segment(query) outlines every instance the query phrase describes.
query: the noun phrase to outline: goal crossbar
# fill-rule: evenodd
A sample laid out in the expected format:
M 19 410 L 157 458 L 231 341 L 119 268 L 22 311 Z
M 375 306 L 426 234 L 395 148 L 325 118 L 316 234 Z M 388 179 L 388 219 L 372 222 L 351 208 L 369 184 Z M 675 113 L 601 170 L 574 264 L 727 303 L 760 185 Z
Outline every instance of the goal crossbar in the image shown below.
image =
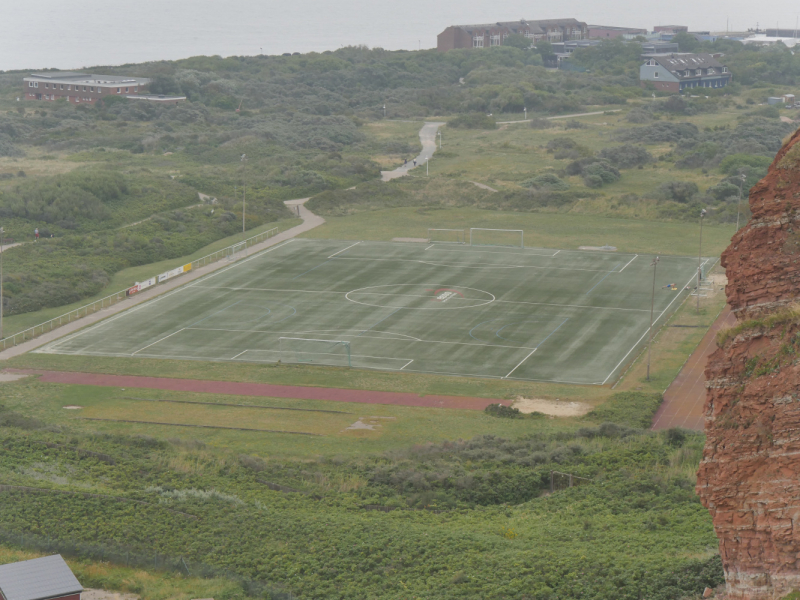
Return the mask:
M 469 245 L 510 246 L 524 248 L 524 230 L 481 228 L 470 228 L 469 233 Z
M 428 243 L 440 243 L 465 244 L 465 231 L 461 229 L 429 228 L 427 239 Z

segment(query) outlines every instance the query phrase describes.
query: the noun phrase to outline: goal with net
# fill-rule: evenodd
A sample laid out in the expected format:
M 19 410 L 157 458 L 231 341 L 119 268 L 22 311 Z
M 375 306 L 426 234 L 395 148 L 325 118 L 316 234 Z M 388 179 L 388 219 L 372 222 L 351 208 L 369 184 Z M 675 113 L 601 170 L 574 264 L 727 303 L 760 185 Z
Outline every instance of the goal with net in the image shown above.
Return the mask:
M 465 244 L 465 231 L 462 229 L 442 229 L 428 228 L 428 243 L 440 243 L 461 244 Z
M 286 363 L 309 364 L 316 364 L 334 366 L 351 366 L 351 353 L 349 341 L 311 339 L 303 338 L 279 337 L 279 354 L 281 362 Z
M 524 234 L 523 230 L 494 229 L 476 228 L 470 228 L 469 233 L 469 244 L 472 246 L 499 246 L 524 248 Z
M 241 242 L 230 247 L 230 251 L 227 257 L 228 261 L 234 261 L 247 255 L 247 242 Z

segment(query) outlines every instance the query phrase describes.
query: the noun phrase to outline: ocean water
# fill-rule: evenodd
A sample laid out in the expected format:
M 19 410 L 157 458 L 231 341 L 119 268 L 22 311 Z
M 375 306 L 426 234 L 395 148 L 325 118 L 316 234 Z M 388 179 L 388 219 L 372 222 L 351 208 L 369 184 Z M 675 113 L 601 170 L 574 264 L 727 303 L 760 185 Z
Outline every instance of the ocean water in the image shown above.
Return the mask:
M 794 28 L 800 8 L 787 0 L 773 0 L 764 4 L 743 0 L 678 0 L 668 3 L 652 3 L 630 0 L 603 3 L 596 0 L 578 0 L 562 5 L 511 0 L 480 1 L 472 0 L 407 0 L 399 2 L 356 0 L 325 1 L 315 0 L 74 0 L 0 0 L 0 70 L 53 68 L 74 69 L 204 55 L 249 55 L 334 50 L 342 46 L 363 44 L 372 47 L 412 50 L 435 47 L 437 34 L 451 24 L 492 22 L 502 20 L 574 17 L 591 24 L 632 26 L 650 29 L 657 24 L 684 24 L 695 30 L 742 30 L 753 26 Z

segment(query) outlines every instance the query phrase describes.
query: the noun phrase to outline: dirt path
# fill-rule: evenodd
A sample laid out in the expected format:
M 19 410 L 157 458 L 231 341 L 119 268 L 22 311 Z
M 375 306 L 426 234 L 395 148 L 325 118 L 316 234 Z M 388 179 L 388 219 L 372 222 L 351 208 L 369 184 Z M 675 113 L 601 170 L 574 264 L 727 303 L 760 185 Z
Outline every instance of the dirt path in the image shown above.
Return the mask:
M 432 158 L 437 146 L 436 137 L 439 127 L 446 124 L 443 122 L 428 122 L 424 124 L 419 133 L 420 141 L 422 145 L 422 151 L 415 159 L 418 167 L 424 166 L 425 161 Z M 406 165 L 399 167 L 392 171 L 381 171 L 382 181 L 389 181 L 393 179 L 407 175 L 410 170 L 415 168 L 413 161 L 409 161 Z
M 509 400 L 433 395 L 421 396 L 416 394 L 314 387 L 235 382 L 101 374 L 17 369 L 6 369 L 3 373 L 17 375 L 39 375 L 39 381 L 46 383 L 99 386 L 125 388 L 142 388 L 233 395 L 346 402 L 422 407 L 482 410 L 488 405 L 493 403 L 512 404 Z
M 41 336 L 0 351 L 0 360 L 9 359 L 37 348 L 77 330 L 125 310 L 206 275 L 218 269 L 230 266 L 229 261 L 221 260 L 197 269 L 139 293 L 118 303 L 62 326 Z M 324 223 L 324 219 L 312 213 L 303 205 L 309 198 L 285 201 L 286 206 L 296 207 L 303 223 L 278 234 L 260 243 L 248 248 L 248 253 L 253 254 L 291 239 Z
M 735 325 L 736 320 L 730 308 L 726 307 L 708 331 L 677 376 L 664 393 L 664 401 L 654 417 L 652 429 L 657 430 L 678 427 L 700 431 L 704 428 L 703 409 L 706 397 L 706 392 L 704 371 L 709 356 L 716 348 L 716 335 L 719 330 Z
M 620 112 L 622 109 L 610 109 L 612 110 L 589 112 L 565 115 L 546 117 L 545 120 L 555 120 L 588 116 L 600 115 L 607 113 Z M 524 119 L 520 120 L 512 121 L 497 122 L 498 125 L 506 125 L 510 124 L 530 122 L 532 119 Z

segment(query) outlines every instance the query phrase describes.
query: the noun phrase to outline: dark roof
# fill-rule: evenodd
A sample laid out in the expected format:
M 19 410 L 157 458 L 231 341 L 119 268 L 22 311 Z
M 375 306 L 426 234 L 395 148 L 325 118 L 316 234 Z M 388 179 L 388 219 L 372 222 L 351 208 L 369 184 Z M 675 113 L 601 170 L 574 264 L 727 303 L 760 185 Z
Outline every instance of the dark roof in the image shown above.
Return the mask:
M 523 19 L 515 21 L 498 22 L 487 24 L 456 25 L 455 27 L 462 29 L 468 32 L 490 30 L 500 28 L 506 28 L 515 32 L 521 29 L 526 29 L 536 34 L 545 33 L 543 26 L 573 26 L 586 27 L 586 24 L 573 18 L 568 18 L 564 19 L 534 20 L 527 20 Z
M 0 591 L 6 600 L 42 600 L 82 592 L 83 588 L 60 555 L 51 556 L 0 566 Z
M 653 60 L 674 74 L 690 69 L 723 68 L 722 64 L 709 54 L 685 54 L 674 53 L 662 55 L 651 55 L 649 58 Z

